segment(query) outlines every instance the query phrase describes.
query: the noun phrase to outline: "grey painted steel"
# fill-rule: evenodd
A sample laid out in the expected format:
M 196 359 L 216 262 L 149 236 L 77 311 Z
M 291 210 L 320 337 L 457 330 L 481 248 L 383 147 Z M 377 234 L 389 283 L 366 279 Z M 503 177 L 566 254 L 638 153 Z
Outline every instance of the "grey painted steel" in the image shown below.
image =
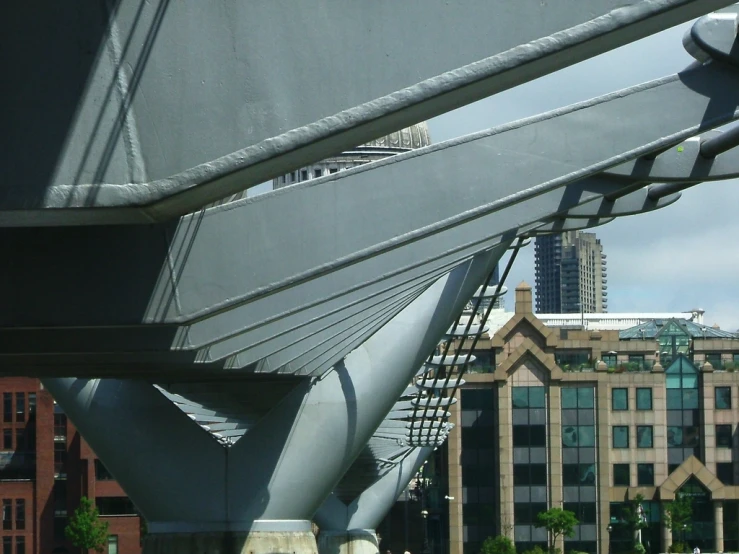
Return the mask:
M 701 144 L 712 141 L 725 134 L 720 131 L 708 131 L 674 145 L 652 160 L 643 158 L 636 159 L 608 170 L 602 175 L 617 178 L 626 178 L 636 181 L 652 182 L 669 181 L 710 181 L 730 179 L 739 177 L 739 153 L 735 150 L 724 153 L 714 158 L 706 158 L 701 153 Z
M 434 449 L 433 447 L 413 448 L 406 457 L 383 475 L 349 504 L 343 502 L 333 494 L 327 497 L 315 513 L 314 519 L 320 528 L 330 530 L 375 529 L 379 524 L 402 492 L 407 486 Z
M 681 198 L 679 194 L 662 197 L 654 200 L 643 188 L 611 201 L 604 197 L 598 199 L 569 210 L 564 214 L 568 220 L 573 219 L 612 218 L 645 213 L 671 205 Z
M 39 11 L 14 2 L 12 20 L 27 22 L 4 34 L 4 43 L 34 45 L 11 57 L 8 73 L 24 76 L 5 99 L 13 115 L 7 131 L 15 140 L 2 150 L 2 164 L 9 172 L 0 184 L 4 225 L 52 225 L 94 223 L 146 223 L 181 215 L 299 167 L 409 125 L 482 98 L 732 3 L 726 0 L 591 0 L 586 11 L 574 0 L 547 5 L 535 0 L 468 1 L 463 7 L 436 0 L 350 4 L 313 0 L 297 6 L 287 1 L 239 3 L 214 10 L 196 0 L 150 3 L 121 0 L 110 5 L 101 2 L 85 7 L 62 5 Z M 51 75 L 63 75 L 52 88 L 39 81 Z M 424 33 L 407 33 L 421 27 Z
M 432 272 L 493 244 L 504 234 L 520 234 L 527 221 L 535 228 L 552 215 L 629 186 L 615 182 L 592 184 L 584 178 L 735 118 L 739 83 L 735 72 L 714 63 L 621 92 L 465 138 L 405 154 L 361 168 L 183 218 L 175 230 L 164 227 L 103 227 L 92 235 L 69 229 L 4 229 L 2 249 L 12 264 L 6 275 L 13 291 L 4 320 L 15 325 L 104 325 L 111 328 L 126 323 L 177 324 L 199 319 L 194 325 L 211 335 L 206 341 L 223 340 L 226 334 L 255 332 L 273 322 L 269 334 L 277 335 L 361 300 L 368 292 L 381 290 L 389 272 L 401 283 Z M 202 340 L 192 340 L 193 329 L 154 327 L 148 333 L 155 350 L 186 349 Z M 410 185 L 407 191 L 418 205 L 418 213 L 394 213 L 404 209 L 398 182 L 410 182 L 424 176 L 422 196 Z M 492 155 L 500 159 L 499 180 L 491 190 L 487 175 L 473 169 Z M 249 242 L 232 256 L 222 243 L 223 236 L 262 237 L 268 240 Z M 590 128 L 613 127 L 608 154 L 600 142 L 591 140 Z M 383 225 L 361 225 L 352 206 L 362 204 L 362 214 L 382 219 Z M 116 265 L 102 265 L 89 252 L 116 251 Z M 640 120 L 617 118 L 619 112 L 654 114 L 647 129 Z M 184 354 L 180 363 L 208 363 L 207 353 Z M 455 195 L 447 183 L 464 179 L 469 194 Z M 275 226 L 280 213 L 295 213 L 294 226 Z M 42 286 L 50 266 L 56 270 L 54 289 Z M 30 307 L 23 302 L 24 289 L 42 297 Z M 49 256 L 29 255 L 28 244 L 40 244 Z M 275 244 L 284 245 L 291 250 L 273 262 Z M 237 346 L 242 351 L 253 345 L 247 336 Z M 568 135 L 566 147 L 551 137 Z M 275 344 L 275 351 L 290 346 L 290 342 Z M 137 277 L 129 275 L 135 258 Z M 87 244 L 84 255 L 76 249 Z
M 648 195 L 651 199 L 658 200 L 667 196 L 677 194 L 681 191 L 686 190 L 700 183 L 670 182 L 672 183 L 664 183 L 650 186 L 648 190 Z
M 133 381 L 50 378 L 42 381 L 143 513 L 152 532 L 199 532 L 249 530 L 254 521 L 276 519 L 307 520 L 350 466 L 395 403 L 425 357 L 505 251 L 507 243 L 497 250 L 479 255 L 440 279 L 320 380 L 303 379 L 231 448 L 222 447 L 151 384 Z M 146 466 L 131 464 L 123 453 L 134 449 L 152 460 Z M 152 471 L 168 473 L 154 488 L 148 481 Z M 196 445 L 198 456 L 186 456 L 183 452 Z M 208 473 L 206 482 L 196 476 L 201 470 Z M 230 383 L 222 382 L 223 391 L 229 390 Z
M 700 151 L 703 156 L 712 159 L 722 153 L 739 146 L 739 129 L 735 126 L 713 138 L 704 140 L 701 144 Z
M 734 5 L 703 17 L 693 24 L 684 37 L 683 43 L 687 51 L 702 63 L 715 60 L 739 67 L 739 53 L 736 48 L 737 23 L 739 22 L 739 8 Z
M 606 224 L 614 220 L 616 218 L 597 218 L 581 219 L 583 218 L 570 219 L 558 218 L 551 222 L 544 223 L 531 230 L 526 233 L 527 236 L 534 236 L 555 234 L 559 234 L 568 231 L 588 229 L 594 227 Z

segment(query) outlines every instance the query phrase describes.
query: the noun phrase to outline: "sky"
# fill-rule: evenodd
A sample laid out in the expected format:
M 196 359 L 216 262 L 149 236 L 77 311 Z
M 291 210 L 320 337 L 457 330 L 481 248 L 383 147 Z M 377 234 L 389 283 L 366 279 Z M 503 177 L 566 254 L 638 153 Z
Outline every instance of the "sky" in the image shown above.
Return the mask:
M 700 308 L 706 310 L 705 323 L 733 331 L 739 330 L 739 299 L 737 293 L 739 282 L 739 182 L 733 180 L 711 183 L 704 183 L 686 191 L 678 202 L 653 213 L 617 219 L 593 230 L 601 241 L 607 257 L 609 312 L 677 312 Z M 428 121 L 432 141 L 436 143 L 580 101 L 680 71 L 693 61 L 682 46 L 682 37 L 690 25 L 686 24 L 666 31 Z M 510 290 L 523 280 L 534 286 L 534 242 L 520 252 L 506 283 Z M 506 299 L 508 309 L 513 307 L 512 291 Z M 502 259 L 501 272 L 507 260 Z

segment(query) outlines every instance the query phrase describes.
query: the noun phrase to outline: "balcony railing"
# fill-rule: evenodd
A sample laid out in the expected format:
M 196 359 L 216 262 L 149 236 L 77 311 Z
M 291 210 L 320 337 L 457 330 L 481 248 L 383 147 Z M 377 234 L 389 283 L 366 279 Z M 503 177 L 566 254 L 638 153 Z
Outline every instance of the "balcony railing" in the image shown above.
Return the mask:
M 558 364 L 562 371 L 567 372 L 590 372 L 595 371 L 595 364 L 592 362 L 584 362 L 586 363 L 574 364 Z
M 733 372 L 739 370 L 739 361 L 725 360 L 719 360 L 721 361 L 713 360 L 705 360 L 712 364 L 714 371 L 724 371 Z M 706 362 L 700 362 L 696 365 L 702 365 Z
M 495 370 L 495 366 L 489 365 L 478 365 L 472 364 L 467 367 L 466 372 L 472 374 L 478 374 L 493 373 Z

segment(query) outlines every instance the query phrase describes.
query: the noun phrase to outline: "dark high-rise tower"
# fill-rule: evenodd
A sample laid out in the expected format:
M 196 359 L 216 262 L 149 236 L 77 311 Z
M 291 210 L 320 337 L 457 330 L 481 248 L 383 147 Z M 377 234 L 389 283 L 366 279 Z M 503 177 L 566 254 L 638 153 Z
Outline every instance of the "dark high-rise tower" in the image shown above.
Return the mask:
M 592 233 L 571 231 L 558 235 L 538 237 L 535 242 L 535 259 L 536 309 L 537 313 L 602 313 L 607 312 L 607 297 L 606 258 L 600 240 Z

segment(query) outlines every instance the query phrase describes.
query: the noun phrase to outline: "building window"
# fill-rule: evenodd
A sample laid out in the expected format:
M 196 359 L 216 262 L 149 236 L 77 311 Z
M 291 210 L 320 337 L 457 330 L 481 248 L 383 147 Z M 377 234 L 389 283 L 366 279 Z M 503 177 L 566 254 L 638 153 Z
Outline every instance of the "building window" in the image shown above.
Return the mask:
M 725 485 L 734 485 L 734 479 L 733 462 L 721 462 L 716 464 L 717 470 L 717 476 L 721 482 Z
M 629 464 L 613 464 L 613 476 L 614 486 L 630 486 L 630 468 Z
M 640 370 L 645 369 L 645 359 L 644 355 L 629 355 L 628 359 L 629 361 L 629 370 Z
M 12 554 L 12 537 L 10 536 L 4 536 L 3 539 L 3 554 Z
M 612 444 L 613 448 L 629 448 L 629 430 L 628 426 L 613 426 L 612 431 Z
M 136 515 L 137 513 L 133 504 L 129 498 L 125 497 L 96 497 L 96 504 L 101 516 L 128 515 Z
M 36 410 L 36 393 L 28 393 L 28 405 L 29 421 L 33 420 Z
M 116 535 L 109 535 L 108 538 L 108 554 L 118 554 L 118 536 Z
M 624 388 L 612 388 L 612 410 L 617 411 L 623 411 L 628 410 L 628 389 Z
M 615 353 L 607 353 L 602 355 L 602 361 L 606 364 L 607 368 L 615 368 L 617 363 L 617 354 Z
M 322 175 L 322 170 L 320 169 L 316 169 L 315 168 L 314 173 L 315 178 L 320 178 Z
M 8 450 L 12 450 L 13 446 L 12 441 L 13 434 L 11 429 L 7 428 L 3 430 L 3 449 Z
M 650 426 L 637 426 L 637 448 L 653 448 L 653 428 L 650 424 Z
M 62 442 L 54 442 L 54 470 L 56 479 L 66 479 L 66 463 L 67 455 L 66 444 Z
M 637 463 L 637 482 L 638 486 L 654 486 L 654 464 L 650 463 Z
M 56 480 L 53 487 L 54 507 L 54 517 L 58 519 L 67 518 L 67 484 L 65 480 Z
M 652 388 L 636 388 L 636 406 L 637 410 L 652 410 Z
M 12 500 L 8 499 L 3 499 L 2 517 L 3 521 L 3 530 L 8 530 L 12 529 Z
M 20 452 L 27 450 L 26 446 L 26 440 L 25 429 L 21 428 L 16 428 L 16 443 L 15 450 Z
M 577 408 L 583 409 L 586 408 L 594 408 L 594 393 L 592 388 L 588 387 L 565 387 L 561 391 L 562 408 L 566 409 Z
M 113 476 L 110 473 L 104 465 L 98 458 L 94 460 L 96 480 L 105 481 L 114 480 Z
M 16 539 L 16 554 L 25 554 L 25 537 L 23 536 L 17 536 Z
M 308 180 L 308 171 L 306 170 L 301 170 L 301 181 L 305 181 Z
M 16 499 L 16 529 L 21 530 L 25 529 L 25 499 Z
M 730 424 L 715 425 L 716 442 L 716 446 L 720 448 L 732 448 L 732 425 Z
M 25 421 L 25 394 L 21 392 L 22 393 L 16 393 L 16 421 L 21 422 Z
M 62 413 L 54 413 L 54 441 L 59 442 L 66 443 L 67 427 L 67 416 Z
M 547 485 L 547 475 L 546 464 L 514 464 L 513 468 L 514 486 L 543 485 Z
M 541 386 L 537 386 L 535 387 L 513 387 L 511 392 L 512 396 L 512 402 L 513 408 L 546 408 L 546 402 L 545 387 Z
M 595 427 L 591 425 L 568 426 L 563 427 L 562 433 L 563 447 L 595 447 Z
M 596 477 L 596 468 L 594 463 L 582 463 L 580 464 L 563 464 L 562 468 L 563 474 L 563 485 L 572 486 L 591 486 L 595 485 Z
M 546 425 L 513 425 L 513 447 L 546 447 Z
M 721 353 L 706 353 L 705 358 L 706 362 L 710 363 L 714 369 L 722 369 L 723 367 L 721 361 Z
M 732 405 L 731 398 L 731 387 L 715 387 L 715 409 L 731 409 Z
M 12 393 L 3 393 L 3 410 L 4 414 L 3 418 L 4 422 L 12 422 L 13 418 L 12 417 L 13 412 L 12 403 Z

